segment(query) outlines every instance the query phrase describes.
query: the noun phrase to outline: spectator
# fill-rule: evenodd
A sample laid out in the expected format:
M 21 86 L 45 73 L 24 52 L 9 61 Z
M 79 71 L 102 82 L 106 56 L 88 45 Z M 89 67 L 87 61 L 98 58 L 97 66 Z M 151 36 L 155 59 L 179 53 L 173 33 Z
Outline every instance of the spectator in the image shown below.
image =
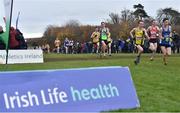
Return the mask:
M 72 39 L 69 41 L 69 53 L 72 54 L 73 54 L 74 42 Z
M 64 44 L 65 54 L 68 54 L 69 45 L 69 41 L 67 37 L 64 42 Z
M 47 44 L 46 43 L 45 48 L 46 53 L 50 53 L 50 46 L 51 45 Z
M 42 45 L 41 48 L 44 53 L 45 51 L 45 45 Z
M 118 42 L 118 53 L 121 53 L 123 48 L 124 48 L 125 42 L 124 43 L 123 39 L 119 39 Z
M 60 45 L 61 43 L 59 39 L 57 37 L 55 41 L 54 42 L 54 43 L 56 50 L 56 52 L 59 53 L 60 51 Z
M 115 40 L 113 40 L 112 43 L 111 47 L 112 45 L 112 53 L 115 53 L 116 52 L 115 48 L 116 50 Z
M 177 53 L 180 53 L 180 38 L 179 34 L 175 31 L 173 33 L 173 39 L 175 48 L 177 51 Z
M 81 43 L 78 42 L 77 45 L 77 49 L 78 47 L 77 52 L 77 53 L 81 53 L 81 49 L 82 49 Z
M 22 49 L 27 49 L 28 47 L 27 48 L 27 43 L 26 43 L 22 32 L 18 29 L 16 31 L 16 39 L 19 43 L 19 47 L 17 48 Z
M 10 49 L 19 49 L 19 43 L 17 39 L 16 40 L 17 31 L 13 28 L 15 27 L 11 27 L 10 30 Z

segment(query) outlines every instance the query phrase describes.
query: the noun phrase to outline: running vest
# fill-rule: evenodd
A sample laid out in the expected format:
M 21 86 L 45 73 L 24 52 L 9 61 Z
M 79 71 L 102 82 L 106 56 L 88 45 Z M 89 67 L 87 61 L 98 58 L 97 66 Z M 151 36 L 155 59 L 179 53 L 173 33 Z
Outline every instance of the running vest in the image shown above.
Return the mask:
M 162 37 L 166 38 L 170 38 L 170 34 L 171 32 L 169 26 L 167 32 L 163 26 L 162 28 Z
M 163 39 L 160 40 L 160 44 L 163 46 L 171 46 L 172 42 L 172 39 L 170 37 L 171 31 L 169 26 L 167 30 L 166 31 L 164 27 L 162 27 L 162 35 Z
M 101 28 L 101 39 L 103 40 L 107 40 L 108 38 L 107 34 L 108 30 L 107 28 L 103 28 L 102 30 Z
M 144 45 L 144 31 L 139 29 L 140 28 L 136 28 L 135 31 L 135 38 L 136 42 L 134 42 L 138 45 Z
M 157 27 L 151 27 L 150 32 L 149 30 L 150 36 L 151 39 L 156 39 L 157 38 L 157 34 L 158 30 Z
M 93 40 L 93 43 L 95 43 L 99 42 L 100 34 L 99 32 L 93 32 L 93 38 L 92 36 Z

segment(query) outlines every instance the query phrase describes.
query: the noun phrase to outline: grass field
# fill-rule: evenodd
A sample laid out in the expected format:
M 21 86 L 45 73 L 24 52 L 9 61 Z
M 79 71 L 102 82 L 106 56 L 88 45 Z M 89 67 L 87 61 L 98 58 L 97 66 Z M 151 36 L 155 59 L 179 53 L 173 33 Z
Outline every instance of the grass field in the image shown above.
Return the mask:
M 135 55 L 131 54 L 123 54 L 113 55 L 113 56 L 100 59 L 97 55 L 88 54 L 76 55 L 61 55 L 51 54 L 47 54 L 43 57 L 45 57 L 45 63 L 43 64 L 29 64 L 13 65 L 3 66 L 5 65 L 0 65 L 0 71 L 4 71 L 5 69 L 9 71 L 24 70 L 37 70 L 56 69 L 73 68 L 88 67 L 111 66 L 127 66 L 130 68 L 132 75 L 140 101 L 141 107 L 137 109 L 129 110 L 118 110 L 120 111 L 133 112 L 137 112 L 141 111 L 145 112 L 160 112 L 158 111 L 165 112 L 176 112 L 174 111 L 180 112 L 180 55 L 172 55 L 168 60 L 168 65 L 166 66 L 163 65 L 161 55 L 157 55 L 154 62 L 149 60 L 149 55 L 147 54 L 143 55 L 141 64 L 137 66 L 135 66 L 133 62 Z

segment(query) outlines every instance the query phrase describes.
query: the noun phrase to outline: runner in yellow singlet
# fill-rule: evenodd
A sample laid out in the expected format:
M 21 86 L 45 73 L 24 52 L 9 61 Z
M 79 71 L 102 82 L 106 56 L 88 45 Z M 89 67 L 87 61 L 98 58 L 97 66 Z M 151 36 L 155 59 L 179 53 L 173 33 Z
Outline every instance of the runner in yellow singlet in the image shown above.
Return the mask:
M 93 53 L 96 49 L 96 53 L 98 53 L 99 49 L 99 45 L 100 33 L 98 27 L 96 27 L 95 31 L 92 33 L 91 38 L 93 42 Z
M 143 54 L 144 49 L 143 49 L 145 37 L 149 39 L 149 37 L 145 28 L 144 27 L 144 23 L 141 19 L 138 23 L 138 27 L 135 28 L 131 30 L 130 34 L 133 39 L 135 39 L 135 45 L 138 51 L 138 56 L 137 56 L 135 61 L 134 62 L 136 65 L 140 63 L 140 59 L 142 52 Z

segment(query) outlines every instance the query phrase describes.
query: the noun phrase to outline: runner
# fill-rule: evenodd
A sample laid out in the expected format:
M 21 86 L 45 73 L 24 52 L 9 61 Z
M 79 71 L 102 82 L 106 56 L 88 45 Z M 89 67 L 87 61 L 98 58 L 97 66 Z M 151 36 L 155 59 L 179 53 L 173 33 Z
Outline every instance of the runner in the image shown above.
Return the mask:
M 102 46 L 102 48 L 101 48 L 104 55 L 105 56 L 106 56 L 106 52 L 108 43 L 107 39 L 108 41 L 108 37 L 110 33 L 109 30 L 109 28 L 107 28 L 105 22 L 101 22 L 101 27 L 100 31 L 101 37 L 100 38 Z
M 57 37 L 56 40 L 54 42 L 57 54 L 58 53 L 60 52 L 60 43 L 61 43 L 59 39 Z
M 144 24 L 144 23 L 141 19 L 138 23 L 138 27 L 135 28 L 131 30 L 130 34 L 133 39 L 135 39 L 135 45 L 138 50 L 138 56 L 137 56 L 135 61 L 134 62 L 136 65 L 140 63 L 140 59 L 142 52 L 143 54 L 144 49 L 143 48 L 145 37 L 149 39 L 149 37 L 146 30 L 145 31 Z
M 163 21 L 163 25 L 161 29 L 160 30 L 160 35 L 161 33 L 160 38 L 160 42 L 161 50 L 163 54 L 163 59 L 164 65 L 167 65 L 167 58 L 170 54 L 171 56 L 171 52 L 172 38 L 171 40 L 172 34 L 172 29 L 170 25 L 168 24 L 170 24 L 168 18 L 164 18 Z
M 160 31 L 159 27 L 157 26 L 157 22 L 154 20 L 152 20 L 152 25 L 148 27 L 147 31 L 149 35 L 150 39 L 149 40 L 150 47 L 149 48 L 152 52 L 152 54 L 150 60 L 153 61 L 154 59 L 155 54 L 157 50 L 157 44 L 158 38 Z
M 91 38 L 93 41 L 93 48 L 92 52 L 94 53 L 96 49 L 96 53 L 98 53 L 99 47 L 99 43 L 100 33 L 98 27 L 96 27 L 95 31 L 92 33 Z

